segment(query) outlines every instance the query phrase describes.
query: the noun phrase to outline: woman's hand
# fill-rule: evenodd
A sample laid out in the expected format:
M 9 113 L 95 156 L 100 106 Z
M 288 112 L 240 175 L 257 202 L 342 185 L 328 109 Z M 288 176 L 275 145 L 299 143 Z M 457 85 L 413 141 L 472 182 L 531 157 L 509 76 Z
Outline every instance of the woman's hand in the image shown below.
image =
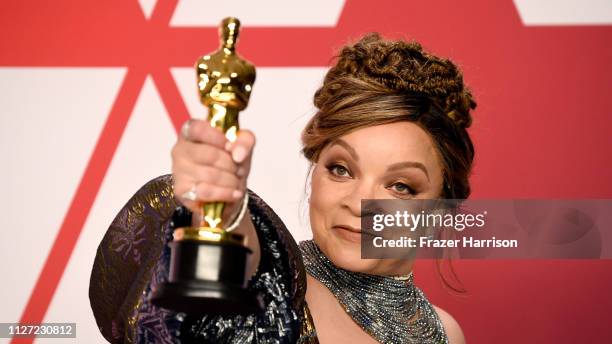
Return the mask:
M 185 206 L 195 213 L 199 213 L 201 204 L 218 201 L 226 202 L 223 218 L 224 223 L 239 211 L 246 188 L 246 182 L 250 169 L 252 153 L 255 142 L 255 138 L 252 132 L 247 130 L 240 130 L 235 142 L 231 143 L 220 130 L 211 127 L 208 121 L 192 119 L 184 126 L 177 142 L 172 149 L 172 169 L 175 197 Z

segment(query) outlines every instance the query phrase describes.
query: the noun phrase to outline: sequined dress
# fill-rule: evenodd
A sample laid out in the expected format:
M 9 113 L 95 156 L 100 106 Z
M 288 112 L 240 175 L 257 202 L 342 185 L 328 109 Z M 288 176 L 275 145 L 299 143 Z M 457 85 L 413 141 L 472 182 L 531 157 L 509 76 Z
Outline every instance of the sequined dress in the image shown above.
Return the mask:
M 98 248 L 91 275 L 89 291 L 90 303 L 100 331 L 109 342 L 116 343 L 255 343 L 259 344 L 318 343 L 313 321 L 305 301 L 306 274 L 299 248 L 280 219 L 266 203 L 250 190 L 248 208 L 260 242 L 261 258 L 257 271 L 249 282 L 248 287 L 261 293 L 264 298 L 265 310 L 257 314 L 230 317 L 212 316 L 194 316 L 169 311 L 152 305 L 149 300 L 152 290 L 168 279 L 170 255 L 168 243 L 172 238 L 173 228 L 191 224 L 191 214 L 174 200 L 171 175 L 165 175 L 148 182 L 128 201 L 111 224 Z

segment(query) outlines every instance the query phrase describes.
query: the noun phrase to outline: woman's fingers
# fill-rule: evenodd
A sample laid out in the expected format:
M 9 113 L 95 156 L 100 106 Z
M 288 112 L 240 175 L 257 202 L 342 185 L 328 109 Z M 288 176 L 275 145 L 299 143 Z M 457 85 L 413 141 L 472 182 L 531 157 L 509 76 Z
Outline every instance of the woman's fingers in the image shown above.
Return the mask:
M 233 161 L 238 164 L 238 168 L 236 174 L 240 177 L 245 177 L 249 174 L 253 150 L 255 145 L 256 141 L 254 134 L 249 130 L 240 130 L 236 139 L 229 147 L 231 155 Z
M 183 140 L 209 144 L 221 149 L 224 149 L 227 140 L 223 133 L 218 129 L 212 127 L 207 120 L 190 119 L 186 125 L 186 131 L 184 126 L 181 131 L 181 135 L 179 135 L 179 140 Z
M 220 185 L 204 182 L 198 182 L 196 185 L 196 194 L 199 200 L 206 203 L 209 202 L 224 201 L 229 203 L 233 203 L 242 198 L 244 191 L 233 188 L 224 187 L 218 186 Z
M 176 160 L 173 166 L 173 174 L 178 178 L 185 178 L 192 181 L 203 182 L 211 184 L 215 184 L 222 187 L 238 189 L 242 188 L 242 180 L 236 174 L 222 170 L 216 167 L 196 164 L 186 160 Z
M 175 181 L 174 187 L 175 197 L 180 198 L 181 203 L 193 211 L 198 211 L 202 203 L 220 202 L 224 202 L 230 207 L 244 196 L 244 191 L 235 188 L 218 186 L 220 185 L 214 183 L 200 182 L 186 178 L 178 178 L 178 181 Z
M 174 193 L 178 200 L 184 205 L 193 211 L 198 211 L 202 203 L 217 202 L 226 202 L 228 211 L 235 207 L 246 191 L 246 180 L 250 170 L 252 154 L 255 143 L 255 137 L 250 130 L 240 130 L 234 142 L 228 141 L 222 132 L 215 128 L 211 127 L 207 121 L 191 120 L 183 126 L 179 139 L 172 150 L 172 171 L 174 179 Z
M 232 159 L 230 153 L 215 146 L 203 143 L 198 143 L 187 141 L 182 141 L 175 145 L 172 151 L 172 156 L 174 161 L 185 160 L 198 164 L 215 167 L 231 173 L 237 173 L 238 166 Z

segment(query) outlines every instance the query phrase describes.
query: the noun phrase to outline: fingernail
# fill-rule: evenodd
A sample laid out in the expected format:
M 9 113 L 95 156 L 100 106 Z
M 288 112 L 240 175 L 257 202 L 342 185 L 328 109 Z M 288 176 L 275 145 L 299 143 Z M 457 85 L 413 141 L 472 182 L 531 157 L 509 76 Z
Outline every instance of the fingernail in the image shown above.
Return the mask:
M 197 195 L 195 191 L 193 190 L 189 190 L 181 195 L 182 198 L 188 200 L 192 201 L 196 201 L 197 199 Z
M 246 158 L 247 152 L 245 148 L 241 146 L 239 146 L 235 148 L 232 154 L 232 156 L 233 160 L 237 163 L 240 163 Z
M 232 194 L 232 197 L 237 199 L 241 198 L 243 193 L 241 192 L 243 191 L 238 190 L 234 190 Z

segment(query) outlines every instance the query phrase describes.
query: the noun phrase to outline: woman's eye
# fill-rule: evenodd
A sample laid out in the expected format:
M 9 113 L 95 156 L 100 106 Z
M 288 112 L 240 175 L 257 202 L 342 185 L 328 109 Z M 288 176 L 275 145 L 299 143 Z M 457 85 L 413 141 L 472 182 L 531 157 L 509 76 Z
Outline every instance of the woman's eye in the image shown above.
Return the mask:
M 414 194 L 414 190 L 407 185 L 403 183 L 395 183 L 391 185 L 391 188 L 396 192 L 403 194 Z
M 328 167 L 328 170 L 334 175 L 342 177 L 346 177 L 350 176 L 348 169 L 341 165 L 339 165 L 335 164 L 337 165 L 332 165 Z

